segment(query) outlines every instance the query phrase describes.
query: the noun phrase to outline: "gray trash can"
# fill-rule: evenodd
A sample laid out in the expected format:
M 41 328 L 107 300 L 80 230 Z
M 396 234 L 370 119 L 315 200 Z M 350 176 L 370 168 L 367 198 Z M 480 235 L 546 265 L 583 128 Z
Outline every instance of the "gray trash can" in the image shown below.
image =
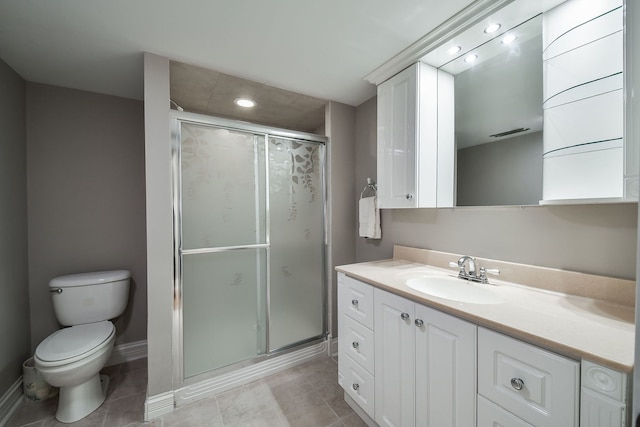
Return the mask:
M 58 393 L 58 388 L 50 385 L 45 381 L 35 367 L 35 363 L 32 356 L 23 363 L 23 392 L 26 399 L 35 401 L 46 400 L 57 395 Z

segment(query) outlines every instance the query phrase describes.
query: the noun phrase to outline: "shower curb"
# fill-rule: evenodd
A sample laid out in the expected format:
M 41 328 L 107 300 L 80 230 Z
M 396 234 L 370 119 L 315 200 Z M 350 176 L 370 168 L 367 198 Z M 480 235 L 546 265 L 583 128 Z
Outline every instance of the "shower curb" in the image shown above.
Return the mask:
M 281 355 L 269 360 L 199 382 L 199 383 L 180 388 L 174 392 L 175 405 L 179 406 L 190 403 L 204 398 L 211 397 L 228 390 L 266 377 L 319 357 L 327 357 L 328 346 L 328 342 L 326 341 L 289 353 Z

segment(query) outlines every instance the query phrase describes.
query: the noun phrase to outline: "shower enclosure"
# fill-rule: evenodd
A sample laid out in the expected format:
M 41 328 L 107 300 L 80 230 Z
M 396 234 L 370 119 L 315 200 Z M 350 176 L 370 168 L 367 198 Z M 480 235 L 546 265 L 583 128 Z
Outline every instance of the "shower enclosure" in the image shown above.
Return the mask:
M 325 266 L 326 262 L 324 161 L 325 155 L 325 137 L 289 132 L 245 123 L 184 113 L 172 117 L 175 227 L 175 306 L 178 347 L 176 356 L 180 372 L 176 373 L 180 381 L 199 378 L 259 360 L 265 356 L 324 338 L 326 328 Z

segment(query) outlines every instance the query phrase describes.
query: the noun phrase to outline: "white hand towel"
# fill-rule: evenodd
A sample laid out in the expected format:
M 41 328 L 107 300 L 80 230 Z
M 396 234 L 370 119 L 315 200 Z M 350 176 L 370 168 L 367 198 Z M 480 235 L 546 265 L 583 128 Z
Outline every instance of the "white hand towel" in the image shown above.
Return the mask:
M 360 198 L 359 203 L 359 233 L 360 237 L 379 239 L 381 238 L 380 217 L 380 213 L 377 207 L 377 200 L 375 196 L 373 197 Z

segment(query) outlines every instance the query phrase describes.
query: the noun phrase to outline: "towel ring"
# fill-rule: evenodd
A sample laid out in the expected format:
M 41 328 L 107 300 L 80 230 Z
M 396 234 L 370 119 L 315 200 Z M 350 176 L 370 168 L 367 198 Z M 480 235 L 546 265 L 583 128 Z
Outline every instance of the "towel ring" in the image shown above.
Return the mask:
M 370 178 L 367 178 L 367 185 L 366 185 L 361 193 L 361 199 L 364 197 L 365 193 L 369 190 L 373 191 L 373 195 L 376 196 L 377 194 L 377 186 L 375 182 Z

